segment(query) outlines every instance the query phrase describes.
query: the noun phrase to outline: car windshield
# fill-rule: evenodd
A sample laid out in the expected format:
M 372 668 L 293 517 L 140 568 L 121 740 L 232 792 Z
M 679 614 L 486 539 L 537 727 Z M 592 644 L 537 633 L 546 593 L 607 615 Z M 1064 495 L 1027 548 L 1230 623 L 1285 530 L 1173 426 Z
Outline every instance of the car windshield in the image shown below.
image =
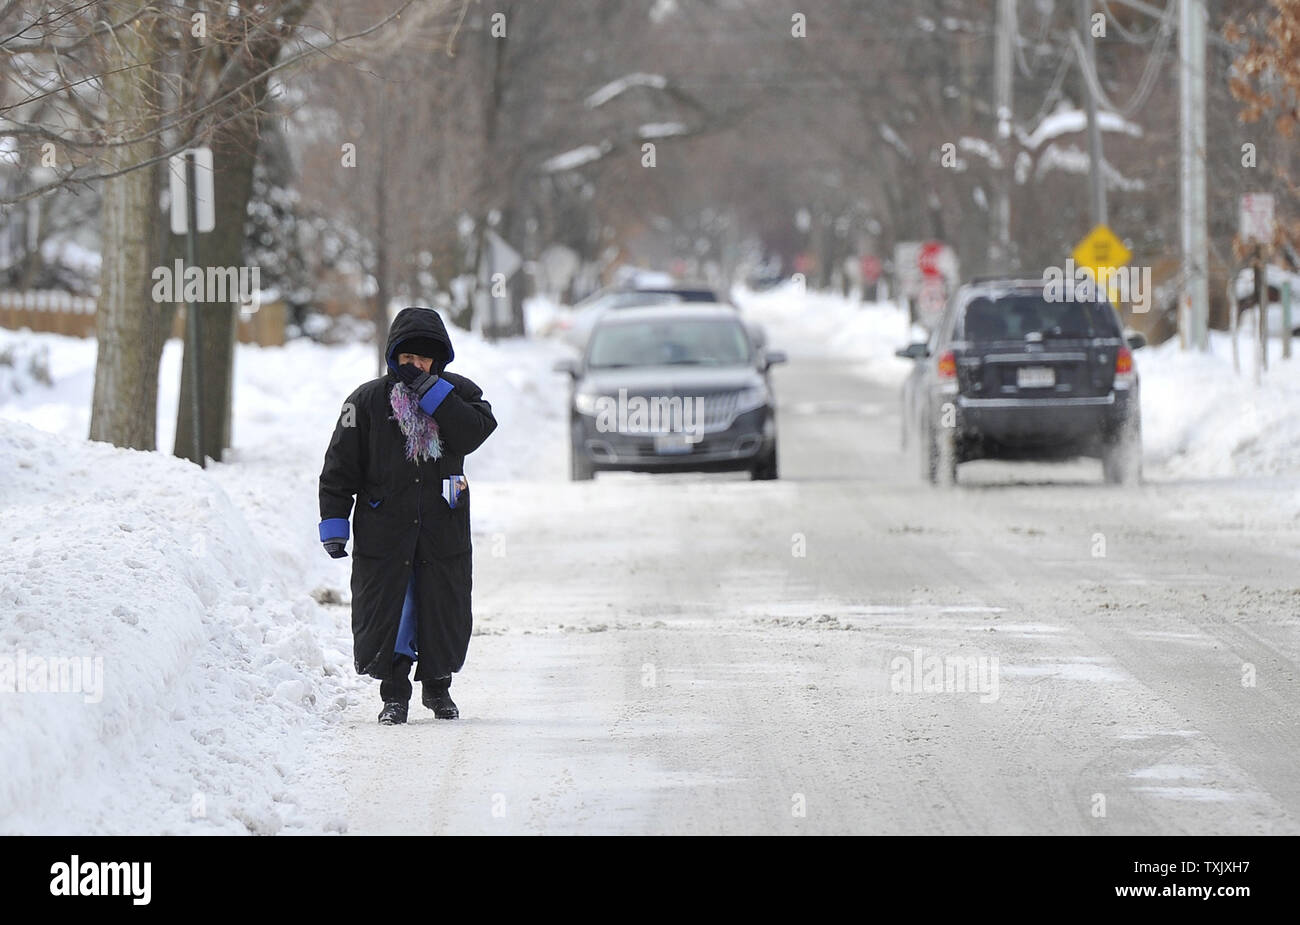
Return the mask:
M 623 367 L 671 365 L 697 365 L 718 366 L 746 364 L 750 358 L 749 341 L 742 326 L 737 321 L 684 319 L 626 322 L 602 325 L 593 334 L 588 355 L 588 366 L 593 369 Z
M 1030 333 L 1038 333 L 1045 337 L 1089 338 L 1121 336 L 1110 305 L 1088 301 L 1048 301 L 1040 293 L 1011 293 L 993 298 L 981 296 L 974 299 L 965 307 L 963 339 L 974 342 L 1021 340 Z

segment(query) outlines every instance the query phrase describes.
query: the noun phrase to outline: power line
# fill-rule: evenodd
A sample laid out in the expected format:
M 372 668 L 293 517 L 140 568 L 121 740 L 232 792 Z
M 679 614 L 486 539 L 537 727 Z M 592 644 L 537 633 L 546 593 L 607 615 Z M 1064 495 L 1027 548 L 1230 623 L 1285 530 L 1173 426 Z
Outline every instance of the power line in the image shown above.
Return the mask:
M 1049 108 L 1058 96 L 1065 76 L 1068 71 L 1074 55 L 1073 45 L 1064 50 L 1055 76 L 1040 107 L 1033 120 L 1035 127 L 1046 116 Z
M 1158 36 L 1162 23 L 1159 22 L 1144 34 L 1137 34 L 1126 29 L 1115 15 L 1110 6 L 1108 0 L 1100 0 L 1109 21 L 1113 24 L 1118 34 L 1128 42 L 1132 44 L 1148 44 Z
M 1172 18 L 1175 0 L 1169 0 L 1161 19 L 1156 43 L 1147 59 L 1137 88 L 1125 106 L 1117 106 L 1106 94 L 1099 81 L 1094 65 L 1083 52 L 1082 41 L 1077 33 L 1071 33 L 1072 43 L 1082 65 L 1081 69 L 1092 95 L 1110 109 L 1125 116 L 1132 116 L 1143 106 L 1154 88 L 1162 60 L 1166 53 L 1173 33 Z

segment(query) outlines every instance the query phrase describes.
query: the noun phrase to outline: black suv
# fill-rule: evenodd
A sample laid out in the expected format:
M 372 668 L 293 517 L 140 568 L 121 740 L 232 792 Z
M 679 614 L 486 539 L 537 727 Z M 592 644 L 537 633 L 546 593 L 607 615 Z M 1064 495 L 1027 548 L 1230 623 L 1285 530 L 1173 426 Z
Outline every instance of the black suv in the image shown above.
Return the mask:
M 958 463 L 976 459 L 1056 460 L 1084 456 L 1101 458 L 1106 482 L 1135 483 L 1141 479 L 1141 434 L 1138 375 L 1132 352 L 1146 343 L 1137 333 L 1126 340 L 1118 313 L 1107 301 L 1048 301 L 1043 280 L 991 280 L 962 285 L 952 296 L 928 343 L 914 343 L 896 354 L 917 361 L 903 391 L 903 445 L 916 441 L 923 476 L 932 483 L 955 482 Z

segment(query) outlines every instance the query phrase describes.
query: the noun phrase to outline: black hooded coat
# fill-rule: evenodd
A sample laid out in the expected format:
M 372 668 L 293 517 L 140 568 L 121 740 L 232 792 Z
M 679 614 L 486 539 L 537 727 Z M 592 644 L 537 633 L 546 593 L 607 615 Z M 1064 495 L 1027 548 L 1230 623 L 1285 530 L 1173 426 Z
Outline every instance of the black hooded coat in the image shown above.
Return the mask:
M 396 375 L 396 347 L 409 338 L 431 338 L 446 347 L 448 362 L 455 354 L 440 315 L 431 309 L 405 308 L 393 319 L 387 342 L 388 375 L 363 383 L 347 397 L 327 450 L 319 481 L 320 539 L 348 538 L 348 516 L 352 514 L 352 625 L 356 672 L 382 679 L 390 677 L 401 615 L 409 581 L 414 573 L 418 619 L 418 655 L 415 681 L 444 677 L 462 669 L 472 629 L 471 584 L 470 490 L 463 490 L 454 509 L 443 496 L 443 479 L 464 473 L 464 457 L 479 447 L 497 425 L 481 389 L 465 377 L 444 371 L 421 407 L 431 408 L 444 450 L 440 458 L 417 462 L 406 459 L 406 439 L 392 411 L 388 394 L 400 381 Z

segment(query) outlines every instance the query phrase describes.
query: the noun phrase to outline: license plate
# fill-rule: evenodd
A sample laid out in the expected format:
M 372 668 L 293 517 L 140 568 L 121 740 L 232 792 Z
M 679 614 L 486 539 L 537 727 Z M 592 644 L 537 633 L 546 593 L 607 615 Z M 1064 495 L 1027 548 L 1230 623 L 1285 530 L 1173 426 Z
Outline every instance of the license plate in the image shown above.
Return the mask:
M 1017 387 L 1030 389 L 1037 388 L 1050 388 L 1055 386 L 1055 370 L 1049 367 L 1022 367 L 1017 370 Z
M 669 433 L 655 436 L 655 451 L 661 455 L 672 455 L 688 453 L 692 450 L 685 433 Z

